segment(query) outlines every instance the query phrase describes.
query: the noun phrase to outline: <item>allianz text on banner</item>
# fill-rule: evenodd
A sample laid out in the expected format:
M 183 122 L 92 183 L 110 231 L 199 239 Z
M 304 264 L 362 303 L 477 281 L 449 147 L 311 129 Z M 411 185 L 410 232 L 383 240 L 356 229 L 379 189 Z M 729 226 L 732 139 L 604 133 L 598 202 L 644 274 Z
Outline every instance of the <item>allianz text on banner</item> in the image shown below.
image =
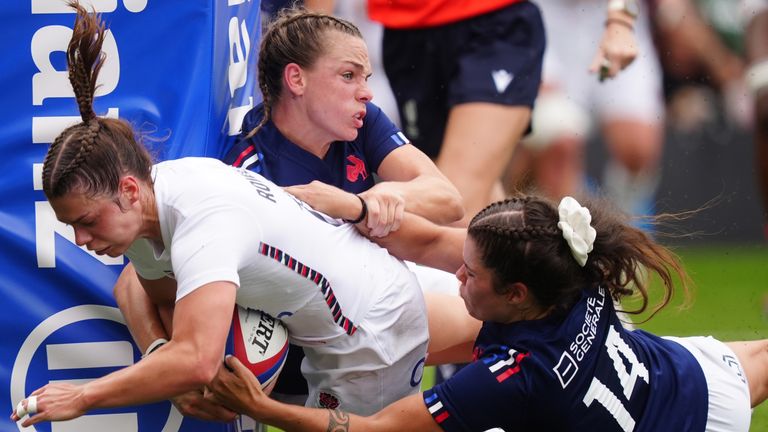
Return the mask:
M 16 0 L 3 3 L 0 12 L 6 36 L 0 63 L 0 119 L 0 296 L 0 324 L 3 334 L 0 345 L 0 402 L 9 415 L 16 403 L 34 389 L 53 381 L 85 382 L 134 363 L 140 358 L 111 295 L 112 286 L 125 261 L 121 258 L 96 257 L 75 245 L 71 228 L 58 223 L 41 189 L 41 164 L 49 144 L 62 129 L 80 119 L 67 77 L 64 53 L 75 17 L 62 0 Z M 103 48 L 108 58 L 101 74 L 94 107 L 98 115 L 122 118 L 157 140 L 148 142 L 157 160 L 192 155 L 215 156 L 238 132 L 243 114 L 261 99 L 255 85 L 260 16 L 258 0 L 80 0 L 102 14 L 110 30 Z M 73 421 L 40 424 L 25 430 L 64 432 L 205 431 L 252 430 L 253 424 L 224 425 L 183 419 L 168 402 L 136 407 L 100 410 Z M 0 423 L 0 432 L 24 430 L 9 420 Z

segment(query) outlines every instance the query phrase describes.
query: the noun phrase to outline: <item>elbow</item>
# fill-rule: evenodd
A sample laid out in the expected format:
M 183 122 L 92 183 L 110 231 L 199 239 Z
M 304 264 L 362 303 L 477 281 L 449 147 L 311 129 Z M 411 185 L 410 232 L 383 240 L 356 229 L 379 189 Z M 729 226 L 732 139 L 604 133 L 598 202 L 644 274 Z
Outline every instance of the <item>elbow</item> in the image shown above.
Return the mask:
M 433 221 L 434 222 L 440 225 L 448 225 L 462 220 L 465 214 L 465 211 L 462 200 L 457 191 L 455 194 L 447 194 L 438 207 L 440 210 Z
M 194 350 L 183 350 L 186 354 L 186 356 L 180 353 L 174 357 L 179 358 L 186 358 L 191 359 L 184 366 L 183 370 L 186 378 L 184 387 L 188 390 L 196 389 L 209 384 L 215 377 L 222 363 L 223 353 L 216 355 L 212 355 L 212 353 L 206 353 L 204 348 Z
M 446 215 L 450 220 L 445 223 L 451 223 L 459 221 L 463 219 L 465 215 L 465 209 L 461 198 L 462 197 L 458 196 L 454 199 L 450 199 L 445 208 L 446 210 Z
M 459 191 L 449 180 L 445 179 L 447 183 L 447 187 L 441 207 L 442 216 L 445 220 L 440 224 L 447 225 L 462 220 L 465 215 L 464 201 Z
M 204 359 L 201 358 L 198 362 L 198 365 L 195 378 L 199 389 L 199 386 L 206 386 L 214 379 L 218 372 L 218 371 L 222 364 L 222 360 L 223 356 L 218 356 L 214 358 Z

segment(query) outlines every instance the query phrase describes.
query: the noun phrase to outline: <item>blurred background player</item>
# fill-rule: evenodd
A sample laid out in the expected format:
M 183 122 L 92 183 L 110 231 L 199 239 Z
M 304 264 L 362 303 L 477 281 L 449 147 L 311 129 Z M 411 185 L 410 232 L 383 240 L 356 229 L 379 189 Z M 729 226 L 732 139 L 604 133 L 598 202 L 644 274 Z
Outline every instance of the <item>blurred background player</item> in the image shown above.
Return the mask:
M 538 7 L 531 2 L 516 0 L 494 0 L 472 1 L 438 0 L 414 2 L 393 2 L 381 0 L 368 0 L 368 11 L 371 19 L 384 25 L 382 56 L 385 70 L 397 102 L 403 129 L 415 145 L 436 161 L 438 167 L 461 192 L 467 216 L 473 214 L 492 200 L 502 196 L 499 180 L 517 142 L 529 126 L 531 108 L 538 91 L 545 42 L 544 31 Z
M 555 199 L 568 195 L 583 195 L 588 187 L 585 171 L 586 145 L 596 129 L 607 145 L 609 156 L 602 178 L 603 191 L 623 210 L 630 214 L 645 215 L 653 213 L 653 203 L 659 179 L 659 166 L 663 142 L 664 108 L 662 89 L 662 73 L 651 36 L 650 20 L 647 5 L 633 0 L 613 0 L 609 2 L 609 10 L 631 17 L 633 21 L 606 19 L 603 0 L 548 0 L 541 3 L 548 41 L 544 64 L 544 84 L 534 112 L 533 135 L 526 139 L 511 168 L 512 190 L 532 182 L 539 191 Z M 634 32 L 639 55 L 622 73 L 611 79 L 604 79 L 586 67 L 592 59 L 591 45 L 606 31 Z M 584 43 L 574 43 L 575 36 Z M 530 171 L 530 178 L 526 178 L 526 171 Z
M 747 59 L 750 65 L 745 77 L 749 88 L 754 98 L 754 124 L 755 166 L 757 171 L 759 187 L 762 194 L 762 201 L 764 208 L 764 237 L 768 240 L 768 0 L 745 0 L 743 7 L 743 14 L 746 18 L 747 23 L 745 36 Z

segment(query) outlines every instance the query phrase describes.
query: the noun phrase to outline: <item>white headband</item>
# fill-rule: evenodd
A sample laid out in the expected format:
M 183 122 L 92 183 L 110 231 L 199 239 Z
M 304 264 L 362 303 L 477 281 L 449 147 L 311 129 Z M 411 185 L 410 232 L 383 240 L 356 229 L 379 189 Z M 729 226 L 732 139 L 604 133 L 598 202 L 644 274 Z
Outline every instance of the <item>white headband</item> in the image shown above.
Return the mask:
M 591 221 L 591 215 L 588 209 L 582 206 L 572 197 L 566 196 L 561 201 L 558 207 L 559 217 L 559 221 L 557 225 L 570 248 L 573 256 L 580 266 L 584 267 L 587 261 L 588 253 L 592 251 L 595 238 L 596 238 L 596 230 L 590 225 Z

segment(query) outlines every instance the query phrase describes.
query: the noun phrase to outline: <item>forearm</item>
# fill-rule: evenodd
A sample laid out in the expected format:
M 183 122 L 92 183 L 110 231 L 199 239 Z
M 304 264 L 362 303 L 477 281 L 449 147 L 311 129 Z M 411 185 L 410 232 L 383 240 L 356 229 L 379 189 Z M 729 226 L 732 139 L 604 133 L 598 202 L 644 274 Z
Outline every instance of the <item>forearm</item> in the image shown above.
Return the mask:
M 149 356 L 135 364 L 88 383 L 83 387 L 83 399 L 86 405 L 86 410 L 142 404 L 165 400 L 188 391 L 202 388 L 211 378 L 211 374 L 206 372 L 207 368 L 201 366 L 198 362 L 199 356 L 195 349 L 189 344 L 181 344 L 170 342 Z
M 171 329 L 170 323 L 164 324 L 158 308 L 146 293 L 135 272 L 130 262 L 124 269 L 114 287 L 114 297 L 134 340 L 142 353 L 146 352 L 151 343 L 160 338 L 169 339 Z
M 747 59 L 750 63 L 755 63 L 761 61 L 768 60 L 768 8 L 752 18 L 747 27 L 745 35 L 745 44 Z
M 390 405 L 379 412 L 369 417 L 365 417 L 352 414 L 339 410 L 317 409 L 285 404 L 272 400 L 268 403 L 263 404 L 258 411 L 246 414 L 264 423 L 272 425 L 289 432 L 321 432 L 334 431 L 357 432 L 400 432 L 406 430 L 416 430 L 426 432 L 440 430 L 436 423 L 432 419 L 423 402 L 421 394 L 416 394 L 400 400 Z
M 379 245 L 386 248 L 393 255 L 401 259 L 411 261 L 453 273 L 462 265 L 462 252 L 464 240 L 466 236 L 466 229 L 440 226 L 418 215 L 406 213 L 400 229 L 382 238 L 371 238 Z M 358 229 L 365 231 L 364 223 L 358 225 Z
M 730 51 L 703 19 L 693 4 L 688 0 L 665 0 L 659 4 L 657 15 L 657 21 L 661 30 L 667 34 L 667 38 L 690 50 L 712 76 L 716 85 L 720 88 L 733 80 L 741 78 L 744 65 L 740 57 Z

